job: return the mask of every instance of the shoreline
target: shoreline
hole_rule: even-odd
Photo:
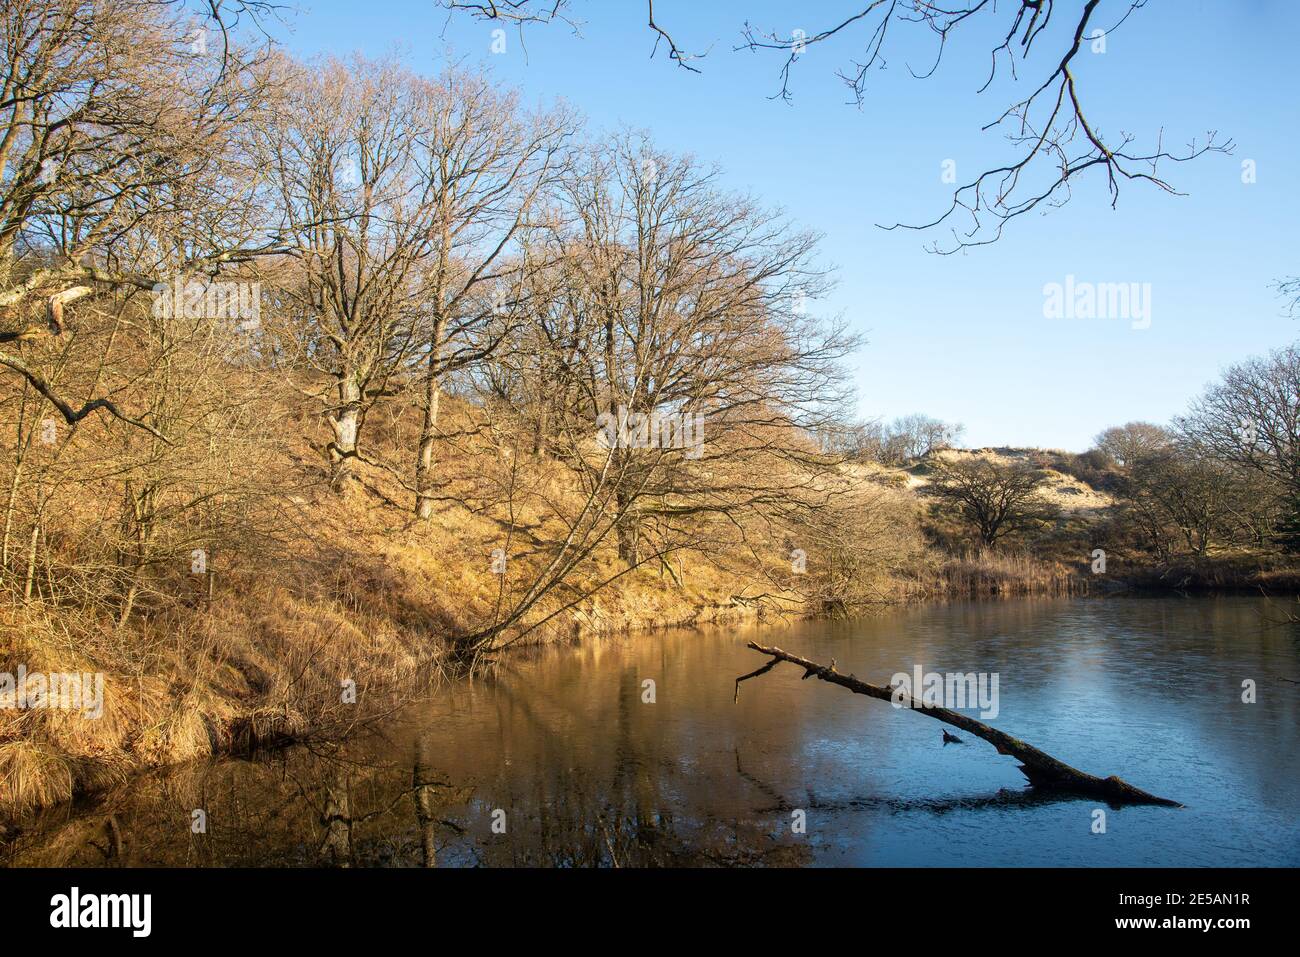
[[[379,721],[447,681],[460,681],[469,676],[464,670],[447,667],[445,643],[413,667],[385,683],[366,683],[363,709],[340,719],[337,710],[306,714],[300,701],[273,708],[258,704],[254,697],[228,699],[224,716],[203,714],[203,736],[207,745],[170,761],[165,751],[133,747],[143,735],[110,752],[91,754],[55,750],[48,741],[9,740],[0,745],[0,758],[17,743],[36,753],[36,760],[15,769],[11,756],[5,771],[20,778],[0,802],[0,824],[12,827],[32,812],[89,798],[137,777],[198,761],[226,758],[250,758],[257,753],[313,742],[338,742]],[[1132,579],[1108,579],[1109,587],[1093,589],[1085,578],[1072,590],[987,591],[916,595],[877,605],[865,614],[841,615],[812,613],[779,615],[789,621],[870,617],[872,613],[957,602],[996,602],[1034,598],[1072,599],[1257,597],[1281,600],[1297,593],[1261,594],[1258,586],[1246,584],[1184,587],[1154,584],[1150,574]],[[547,647],[566,648],[614,637],[636,637],[674,629],[762,622],[778,616],[765,605],[733,601],[705,603],[689,608],[680,618],[613,625],[607,617],[575,611],[566,627],[501,650],[495,658]],[[113,676],[109,686],[121,690],[120,676]]]

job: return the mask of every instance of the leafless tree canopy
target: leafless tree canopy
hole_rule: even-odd
[[[127,0],[0,3],[8,74],[0,164],[0,415],[6,460],[0,577],[27,604],[80,602],[124,627],[255,577],[294,547],[299,569],[323,559],[325,515],[347,534],[363,533],[350,509],[369,499],[408,511],[413,535],[472,518],[502,531],[467,547],[503,557],[491,614],[462,626],[456,647],[471,660],[518,639],[625,576],[648,568],[681,582],[680,560],[723,563],[754,584],[741,601],[870,599],[843,531],[883,527],[906,510],[851,485],[816,437],[844,417],[850,393],[844,362],[859,342],[819,306],[832,281],[818,257],[818,237],[752,197],[724,191],[715,168],[660,150],[639,132],[590,138],[563,107],[531,109],[472,69],[421,76],[394,59],[297,61],[265,44],[240,45],[275,8],[254,2],[195,5]],[[787,572],[796,540],[815,570],[800,580]]]
[[[1041,495],[1047,477],[1043,471],[1025,462],[1001,463],[984,458],[961,458],[953,460],[937,460],[933,467],[932,493],[942,502],[955,509],[971,527],[981,545],[991,547],[1010,534],[1054,517],[1055,511]]]
[[[964,426],[958,423],[949,423],[917,412],[888,422],[877,420],[834,426],[823,432],[824,445],[851,460],[869,461],[891,466],[901,466],[908,462],[957,445],[964,433]]]
[[[1279,537],[1288,548],[1300,550],[1300,350],[1294,345],[1229,367],[1222,378],[1193,403],[1188,413],[1174,423],[1193,453],[1218,463],[1238,476],[1234,484],[1241,485],[1241,474],[1254,477],[1250,492],[1260,507],[1279,510]]]
[[[1300,366],[1294,345],[1232,366],[1167,427],[1139,421],[1105,430],[1095,439],[1102,466],[1119,470],[1111,487],[1118,500],[1112,536],[1119,545],[1129,541],[1167,563],[1186,558],[1201,562],[1217,551],[1248,548],[1266,554],[1300,549],[1300,487],[1296,449],[1300,416]]]
[[[1167,428],[1147,422],[1131,422],[1121,426],[1107,428],[1095,438],[1095,447],[1121,466],[1130,467],[1136,464],[1142,459],[1166,447],[1174,440]]]

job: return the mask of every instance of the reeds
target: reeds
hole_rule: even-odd
[[[1089,582],[1079,571],[1057,562],[1045,561],[1023,553],[981,550],[966,555],[942,558],[917,572],[907,582],[905,591],[912,600],[940,598],[961,599],[998,598],[1036,596],[1066,596],[1089,594]]]

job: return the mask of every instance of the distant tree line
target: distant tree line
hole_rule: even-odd
[[[893,467],[900,466],[938,451],[956,446],[964,433],[964,425],[944,421],[918,413],[904,416],[889,421],[875,420],[834,426],[825,430],[823,443],[826,448],[853,461],[867,461]]]
[[[1294,345],[1233,365],[1167,426],[1138,420],[1103,430],[1084,454],[1038,452],[1015,456],[964,453],[926,460],[927,490],[942,513],[956,518],[976,546],[990,549],[1012,538],[1031,545],[1048,543],[1062,511],[1046,497],[1050,469],[1073,476],[1114,499],[1101,538],[1146,554],[1159,563],[1237,553],[1300,554],[1300,350]],[[897,455],[881,454],[882,443],[870,440],[850,447],[871,449],[865,457],[891,465],[910,461],[900,440]],[[910,416],[895,432],[913,435],[912,448],[942,449],[939,443],[928,446],[924,437],[941,430],[901,426],[924,418]]]
[[[1300,551],[1300,353],[1294,345],[1233,365],[1167,427],[1135,422],[1099,434],[1096,451],[1113,462],[1119,473],[1118,494],[1121,504],[1121,520],[1145,547],[1166,561],[1179,553],[1202,557],[1217,549],[1248,548],[1277,549],[1291,554]]]
[[[1232,365],[1179,415],[1166,425],[1137,421],[1106,429],[1096,437],[1093,448],[1078,456],[1068,456],[1057,467],[1114,496],[1117,504],[1109,526],[1112,540],[1133,546],[1161,562],[1246,551],[1292,555],[1300,553],[1300,351],[1293,345]]]

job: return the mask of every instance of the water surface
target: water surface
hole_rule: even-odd
[[[914,608],[867,620],[673,631],[546,650],[507,659],[494,677],[455,684],[386,722],[379,734],[326,749],[297,748],[253,761],[219,760],[144,778],[107,795],[41,814],[0,852],[5,864],[148,865],[710,865],[1300,865],[1300,625],[1272,623],[1286,606],[1249,598],[1030,600]],[[990,723],[1087,772],[1118,775],[1141,788],[1182,801],[1187,808],[1109,807],[1095,799],[1042,795],[1027,788],[1015,762],[975,739],[944,747],[940,722],[810,679],[788,664],[744,684],[733,704],[734,679],[766,660],[744,646],[751,638],[774,644],[879,684],[919,663],[926,671],[998,673],[1000,713]],[[1246,679],[1256,682],[1256,704],[1242,703]],[[194,833],[195,808],[206,812],[206,833]],[[1105,813],[1105,833],[1095,833],[1098,809]]]

